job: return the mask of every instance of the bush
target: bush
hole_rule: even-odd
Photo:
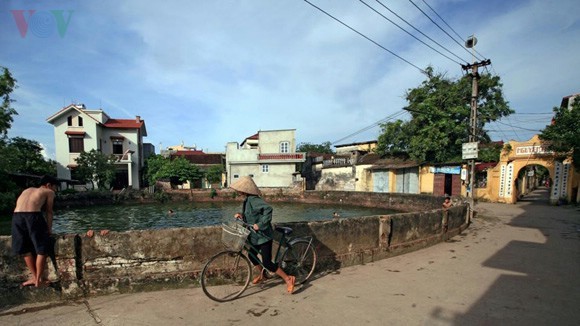
[[[171,200],[171,195],[167,193],[162,191],[159,191],[154,194],[154,199],[159,202],[164,203],[170,200]]]
[[[210,192],[210,198],[214,199],[213,198],[218,196],[216,189],[214,189],[212,188]]]

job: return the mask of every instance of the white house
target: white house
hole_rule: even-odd
[[[83,151],[87,152],[94,149],[105,154],[114,154],[117,158],[116,164],[117,170],[116,178],[114,182],[114,188],[119,189],[127,187],[139,189],[140,185],[140,177],[144,163],[143,148],[143,137],[147,136],[145,122],[138,116],[134,119],[112,119],[102,110],[88,110],[81,104],[72,104],[62,109],[48,118],[47,122],[53,125],[56,149],[57,173],[58,177],[64,179],[75,179],[74,174],[77,166],[76,159]]]
[[[260,131],[256,134],[246,138],[241,144],[234,142],[228,142],[226,149],[226,160],[227,184],[230,185],[242,176],[252,176],[254,180],[259,187],[288,187],[292,185],[297,175],[296,164],[305,161],[305,153],[296,153],[295,129],[290,129],[286,130],[274,130]]]

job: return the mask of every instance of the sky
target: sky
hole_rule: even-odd
[[[473,62],[472,52],[461,46],[470,35],[477,37],[476,56],[480,59],[490,59],[493,64],[481,69],[501,77],[505,97],[516,114],[486,126],[494,140],[526,140],[550,123],[552,107],[558,106],[564,96],[580,93],[577,70],[580,66],[580,3],[576,0],[547,1],[543,0],[416,0],[400,1],[310,0],[280,0],[150,1],[0,0],[0,65],[9,69],[19,83],[12,95],[17,115],[7,136],[36,140],[44,146],[46,157],[55,158],[54,130],[45,119],[71,103],[83,103],[90,109],[103,109],[111,118],[132,119],[138,115],[146,122],[147,134],[144,141],[153,144],[157,150],[182,143],[209,152],[224,152],[227,142],[240,142],[261,130],[296,129],[296,141],[317,144],[328,141],[336,145],[376,140],[381,130],[378,124],[393,118],[410,119],[401,109],[406,106],[405,94],[427,78],[421,71],[429,66],[451,78],[460,78],[464,73],[460,65]],[[388,21],[386,17],[440,52],[434,51]],[[418,32],[414,27],[443,46],[445,51]],[[414,26],[410,27],[390,12],[385,6]],[[318,7],[352,28],[347,27],[313,6]],[[416,8],[421,8],[435,23]]]

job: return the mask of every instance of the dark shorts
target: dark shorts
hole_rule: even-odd
[[[14,254],[21,255],[30,253],[34,254],[47,255],[49,252],[50,240],[48,230],[48,226],[42,212],[14,212],[12,220],[12,247]]]

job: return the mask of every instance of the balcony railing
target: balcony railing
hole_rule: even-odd
[[[130,150],[126,150],[123,154],[113,154],[116,158],[118,163],[119,162],[132,162],[132,155],[134,152]]]
[[[347,166],[351,165],[351,158],[335,158],[331,159],[325,160],[323,162],[323,167],[330,167]]]
[[[280,161],[297,162],[301,162],[305,161],[305,153],[260,153],[262,154],[258,154],[258,161]]]

